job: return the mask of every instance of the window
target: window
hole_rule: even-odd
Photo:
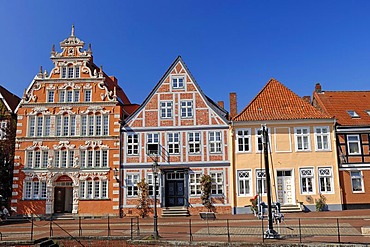
[[[180,146],[179,133],[168,133],[168,150],[169,154],[179,154],[180,152]]]
[[[352,191],[356,193],[357,192],[364,192],[363,187],[363,179],[362,172],[360,171],[351,171],[350,173],[351,175]]]
[[[80,91],[79,90],[75,90],[73,91],[74,97],[73,103],[74,102],[79,102],[80,100]]]
[[[210,153],[221,153],[221,132],[219,131],[212,131],[210,132],[209,133],[209,143]]]
[[[308,127],[303,127],[301,128],[295,128],[295,133],[296,147],[296,151],[309,151],[310,149],[310,140],[309,135],[310,135]]]
[[[251,171],[249,170],[243,170],[241,171],[237,171],[238,181],[238,195],[240,196],[244,196],[251,195]]]
[[[54,91],[48,91],[47,94],[47,102],[49,103],[53,103],[54,101]]]
[[[75,136],[76,134],[76,116],[74,115],[66,115],[60,116],[62,115],[58,115],[57,117],[56,115],[56,131],[55,135],[58,136]]]
[[[316,150],[320,151],[329,150],[330,150],[330,138],[329,127],[315,127],[315,130]]]
[[[65,67],[62,68],[62,73],[61,77],[64,78],[66,78],[66,74],[67,68]]]
[[[59,102],[65,102],[65,95],[66,91],[64,90],[60,90],[59,93]]]
[[[87,150],[80,150],[80,167],[83,168],[90,168],[99,167],[97,168],[104,167],[102,168],[108,167],[108,150],[103,149],[101,150],[94,150],[91,149]]]
[[[139,135],[137,134],[127,134],[127,154],[130,155],[138,155],[139,153]]]
[[[79,78],[80,76],[80,68],[79,67],[75,67],[75,78]]]
[[[48,150],[44,150],[36,149],[38,150],[28,151],[26,153],[26,167],[29,168],[35,168],[37,169],[42,168],[46,168],[48,163]]]
[[[109,134],[109,115],[82,115],[81,118],[81,136],[105,136]]]
[[[150,196],[154,196],[154,178],[153,173],[148,173],[147,176],[147,181],[149,190],[149,194]],[[157,180],[156,183],[157,181],[156,193],[157,197],[159,194],[159,187],[160,189],[159,183],[159,179],[157,176]]]
[[[25,181],[24,186],[25,186],[24,195],[24,199],[34,199],[32,200],[46,199],[46,182],[44,181],[34,180],[32,181]]]
[[[137,196],[138,194],[138,187],[137,185],[139,181],[139,174],[127,174],[126,176],[126,180],[127,196]]]
[[[357,113],[353,110],[348,110],[347,113],[353,118],[359,118],[361,117],[357,114],[359,113]]]
[[[348,153],[351,155],[361,154],[360,141],[360,136],[358,135],[347,135],[347,141],[348,149]]]
[[[85,180],[80,180],[79,187],[79,197],[82,199],[107,199],[108,197],[108,184],[106,180],[103,180],[98,178],[94,178],[94,179],[89,178]]]
[[[250,142],[251,138],[250,133],[250,129],[246,129],[244,130],[238,130],[236,131],[237,147],[238,145],[237,151],[240,152],[249,152],[250,150]]]
[[[1,140],[5,139],[7,130],[7,121],[0,121],[0,140]]]
[[[55,150],[54,153],[54,167],[59,168],[64,168],[73,167],[74,165],[74,154],[75,156],[74,150],[69,150],[63,149],[65,150]]]
[[[314,173],[313,168],[301,168],[300,171],[301,190],[301,193],[304,194],[308,194],[313,193],[314,189],[313,191]]]
[[[191,101],[181,101],[181,118],[192,118],[193,116],[193,102]]]
[[[332,168],[320,168],[318,169],[319,175],[319,185],[320,193],[329,193],[333,192],[332,183]]]
[[[43,116],[39,115],[41,116],[30,116],[29,119],[29,135],[30,137],[37,136],[49,136],[50,134],[50,116]]]
[[[160,105],[161,118],[172,118],[172,102],[161,102]]]
[[[257,169],[256,172],[256,191],[257,189],[256,193],[260,195],[266,195],[267,191],[267,185],[266,178],[266,174],[264,169]]]
[[[79,97],[80,93],[79,90],[74,90],[70,89],[66,90],[60,89],[59,92],[59,102],[62,103],[66,102],[69,103],[74,102],[78,102],[80,101]]]
[[[87,102],[91,102],[91,90],[85,90],[84,93],[84,101]]]
[[[182,77],[173,77],[172,80],[172,88],[175,89],[179,89],[184,88],[184,79],[186,78]]]
[[[214,195],[222,195],[223,193],[223,173],[222,171],[220,172],[212,172],[210,173],[212,181],[211,190],[211,194]]]
[[[200,196],[202,194],[201,190],[201,186],[200,181],[202,174],[200,173],[191,173],[190,172],[189,177],[190,195],[193,196]]]
[[[189,153],[192,154],[199,154],[200,152],[200,133],[198,132],[190,132],[189,134],[188,132],[188,137]]]
[[[159,154],[159,134],[157,133],[148,133],[147,136],[147,154]]]

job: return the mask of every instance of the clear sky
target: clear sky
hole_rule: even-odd
[[[315,83],[320,82],[324,90],[370,90],[370,0],[279,0],[250,0],[187,0],[183,1],[167,0],[135,0],[99,1],[65,0],[61,1],[43,0],[26,1],[22,0],[0,0],[0,45],[1,49],[0,70],[0,84],[20,97],[39,70],[40,64],[50,72],[53,65],[49,58],[52,44],[60,51],[59,42],[70,36],[71,24],[75,24],[75,35],[87,44],[91,43],[95,62],[98,66],[102,65],[106,73],[117,77],[120,85],[133,103],[141,103],[150,92],[178,55],[182,57],[205,94],[215,101],[225,100],[225,107],[228,111],[229,92],[236,92],[238,96],[238,111],[242,110],[262,88],[270,78],[275,78],[300,96],[312,95]]]

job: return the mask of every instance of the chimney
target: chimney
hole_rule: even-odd
[[[303,96],[302,99],[308,103],[311,104],[311,100],[310,96]]]
[[[224,109],[224,101],[218,101],[218,106],[219,106]]]
[[[235,92],[231,92],[233,93],[230,93],[230,113],[229,111],[230,118],[232,118],[236,116],[237,114],[237,96]]]
[[[316,83],[315,88],[315,92],[320,93],[322,92],[322,88],[320,83]]]

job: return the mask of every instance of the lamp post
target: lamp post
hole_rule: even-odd
[[[157,217],[158,219],[157,210],[157,185],[158,169],[158,165],[157,160],[154,160],[152,169],[153,173],[154,181],[154,217],[153,215],[154,225],[153,238],[156,239],[160,238],[159,237],[158,230],[158,224]]]

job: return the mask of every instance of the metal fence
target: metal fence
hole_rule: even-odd
[[[233,219],[232,217],[212,220],[203,220],[199,218],[192,217],[188,218],[158,218],[158,230],[161,240],[192,241],[246,242],[267,242],[276,241],[294,243],[368,243],[370,239],[366,236],[362,235],[361,227],[365,226],[370,223],[369,219],[354,218],[356,219],[342,218],[301,218],[287,219],[281,223],[274,224],[274,228],[280,235],[280,239],[265,239],[264,234],[267,229],[268,224],[266,219]],[[9,219],[5,224],[0,225],[0,239],[2,242],[7,241],[33,240],[46,237],[55,238],[66,238],[78,240],[83,237],[98,237],[130,239],[150,239],[153,232],[153,220],[149,218],[144,219],[140,219],[136,217],[130,218],[115,218],[107,217],[105,218],[93,219],[79,218],[72,220],[44,220],[36,218],[32,218],[20,221],[19,220],[13,221]]]

